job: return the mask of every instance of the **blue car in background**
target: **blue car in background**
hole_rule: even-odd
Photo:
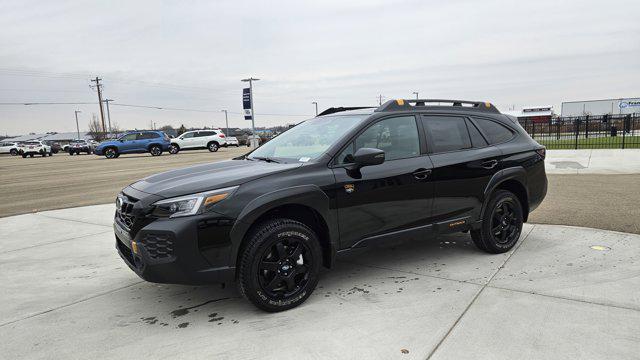
[[[161,131],[137,131],[127,133],[116,140],[103,142],[96,147],[94,151],[95,155],[102,155],[110,159],[119,157],[121,154],[136,153],[143,153],[148,152],[153,156],[160,156],[163,152],[168,150],[170,145],[170,137]]]

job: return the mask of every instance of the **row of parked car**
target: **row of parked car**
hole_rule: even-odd
[[[78,155],[82,153],[102,155],[108,158],[116,158],[123,154],[148,152],[153,156],[158,156],[166,151],[173,155],[183,150],[206,149],[212,152],[218,151],[220,147],[234,146],[238,147],[240,142],[234,137],[228,137],[219,129],[212,130],[199,130],[186,132],[175,138],[170,137],[162,131],[138,131],[126,133],[117,139],[99,143],[82,139],[74,140],[63,146],[45,141],[35,140],[17,143],[11,142],[0,143],[0,153],[7,153],[13,155],[22,155],[23,159],[28,156],[33,157],[37,155],[50,156],[62,150],[70,155]]]

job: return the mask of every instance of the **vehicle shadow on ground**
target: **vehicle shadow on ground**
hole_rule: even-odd
[[[504,255],[488,255],[476,249],[468,234],[456,234],[418,241],[391,244],[363,249],[339,256],[334,268],[322,271],[318,287],[308,300],[302,306],[290,311],[308,311],[329,301],[343,302],[358,296],[365,296],[372,294],[392,296],[407,290],[418,280],[431,280],[441,283],[462,264],[468,269],[460,272],[471,279],[480,283],[483,273],[491,274],[502,264],[499,260]],[[134,308],[144,309],[133,313],[139,317],[135,322],[151,325],[180,328],[210,324],[219,325],[236,324],[242,321],[253,320],[269,314],[259,310],[241,296],[235,283],[226,284],[224,288],[220,286],[189,286],[152,284],[143,282],[124,290]],[[463,280],[458,273],[458,278],[450,279],[457,287]],[[477,258],[476,262],[467,260]]]

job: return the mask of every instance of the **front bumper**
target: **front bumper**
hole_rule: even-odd
[[[125,262],[139,277],[150,282],[178,284],[197,285],[228,282],[233,280],[235,276],[235,263],[230,263],[231,245],[229,238],[230,229],[233,225],[233,220],[209,215],[202,215],[180,218],[147,220],[146,224],[134,234],[125,227],[120,217],[116,214],[114,229],[116,240],[116,248],[119,254]]]

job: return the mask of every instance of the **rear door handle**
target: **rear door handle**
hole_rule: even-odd
[[[422,168],[414,171],[412,174],[416,180],[424,180],[428,178],[432,171],[433,170],[428,169],[424,169]]]
[[[491,169],[495,168],[498,164],[498,161],[496,160],[490,160],[482,163],[481,166],[482,167],[486,169]]]

